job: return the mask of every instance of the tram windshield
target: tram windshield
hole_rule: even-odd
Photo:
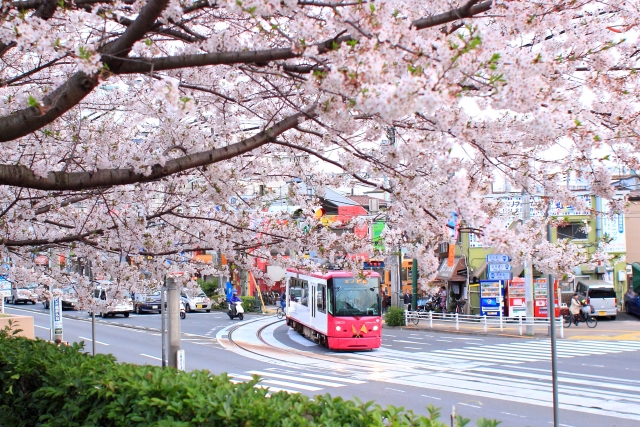
[[[377,278],[360,279],[352,278],[333,278],[332,298],[333,311],[333,315],[338,316],[376,316],[380,315],[379,283],[379,279]]]

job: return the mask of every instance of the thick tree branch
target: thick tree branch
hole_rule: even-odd
[[[464,6],[442,13],[423,18],[413,21],[412,26],[419,30],[436,26],[438,26],[464,18],[471,17],[487,11],[491,9],[493,2],[492,0],[487,0],[477,5],[478,0],[469,0]]]
[[[17,187],[45,190],[82,190],[151,181],[191,169],[230,159],[251,151],[274,140],[277,136],[298,125],[299,121],[315,116],[315,105],[307,110],[288,117],[277,123],[273,126],[251,137],[237,143],[228,146],[205,151],[192,154],[167,161],[164,166],[158,164],[151,166],[149,174],[137,173],[130,169],[113,169],[99,170],[92,172],[49,172],[46,178],[36,176],[30,169],[22,165],[0,165],[0,185],[9,185]]]
[[[0,119],[0,142],[10,141],[26,135],[50,123],[75,106],[98,85],[99,79],[97,73],[90,76],[82,72],[78,72],[55,90],[44,98],[41,106],[22,109]],[[169,0],[149,0],[142,9],[136,19],[117,40],[105,46],[102,50],[110,61],[105,61],[111,70],[117,69],[121,60],[118,56],[126,56],[135,42],[141,39],[154,24]]]

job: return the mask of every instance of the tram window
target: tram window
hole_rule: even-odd
[[[308,282],[304,281],[300,281],[300,287],[301,291],[300,302],[303,306],[308,306],[308,301],[309,293]]]
[[[322,313],[326,313],[326,300],[327,302],[326,296],[327,294],[326,285],[322,284],[318,284],[317,287],[317,311]]]

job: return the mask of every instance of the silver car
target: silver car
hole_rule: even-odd
[[[598,280],[578,280],[576,287],[576,292],[578,293],[581,300],[586,300],[588,304],[592,305],[595,311],[594,315],[599,317],[608,316],[615,321],[617,314],[617,297],[614,286],[606,281]]]

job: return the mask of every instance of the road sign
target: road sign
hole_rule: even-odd
[[[510,264],[504,263],[489,263],[488,266],[488,271],[491,272],[510,271],[512,270],[512,266]]]
[[[488,254],[486,257],[486,262],[489,263],[507,263],[511,261],[511,257],[507,255],[501,254]]]
[[[488,272],[486,277],[490,280],[511,280],[512,278],[512,272],[500,271],[498,272]]]

